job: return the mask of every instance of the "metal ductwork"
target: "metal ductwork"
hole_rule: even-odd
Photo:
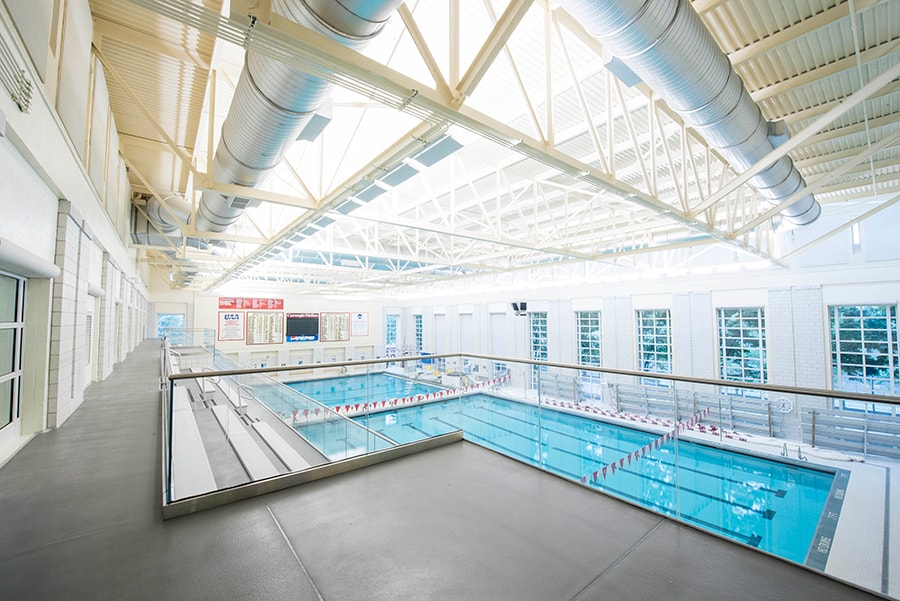
[[[688,0],[560,0],[560,4],[657,93],[692,127],[739,172],[745,171],[775,148],[769,132],[772,125],[766,121],[741,80]],[[803,178],[789,157],[785,156],[748,181],[766,202],[776,205],[806,186]],[[782,218],[796,225],[810,224],[820,215],[821,207],[811,194],[804,196],[782,211]]]
[[[133,243],[164,247],[172,245],[179,245],[183,243],[187,246],[220,254],[225,251],[215,252],[221,243],[212,243],[192,236],[185,238],[178,220],[187,224],[191,211],[190,206],[184,198],[178,195],[172,194],[164,198],[165,207],[154,195],[141,195],[145,201],[144,212],[146,216],[136,209],[132,211],[132,222],[131,227],[132,239]]]
[[[173,214],[184,223],[187,223],[190,216],[190,206],[182,197],[174,195],[169,195],[164,198],[165,206],[169,208],[168,212],[164,206],[155,196],[151,196],[147,199],[145,210],[150,221],[162,234],[181,236],[181,228],[177,220],[173,219],[172,214]]]
[[[214,159],[212,176],[217,181],[251,187],[255,187],[264,181],[279,162],[291,144],[297,139],[329,92],[330,84],[320,78],[307,74],[259,53],[248,51],[229,112],[223,125],[221,136]],[[272,9],[275,13],[358,51],[381,30],[402,0],[272,0]],[[246,199],[205,191],[200,201],[194,225],[200,230],[224,232],[237,220],[248,204]]]

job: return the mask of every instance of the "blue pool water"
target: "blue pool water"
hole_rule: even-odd
[[[669,440],[654,448],[659,435],[546,409],[539,411],[533,406],[481,394],[360,417],[356,420],[400,444],[462,428],[467,439],[546,470],[588,484],[616,496],[669,515],[675,515],[698,526],[800,563],[805,561],[834,478],[832,473],[730,452],[703,445],[678,441],[677,470],[674,441]],[[651,450],[612,472],[610,465],[649,445]]]
[[[363,375],[288,383],[288,386],[329,407],[359,404],[430,393],[442,390],[442,388],[384,373],[372,373]]]

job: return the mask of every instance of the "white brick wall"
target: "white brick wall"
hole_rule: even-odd
[[[62,272],[54,282],[51,310],[51,332],[49,366],[48,427],[59,427],[84,401],[84,390],[90,383],[91,377],[89,371],[90,351],[87,333],[87,315],[94,312],[94,299],[89,295],[91,260],[94,250],[91,234],[78,213],[68,201],[60,200],[59,205],[55,262]],[[109,261],[109,255],[103,254],[102,283],[106,293],[100,304],[100,314],[93,317],[99,321],[98,360],[101,364],[100,371],[102,377],[109,375],[115,363],[125,357],[143,338],[141,325],[146,314],[146,299]],[[116,302],[120,297],[123,301],[118,322],[116,318]]]
[[[112,372],[115,361],[115,342],[114,338],[115,330],[113,321],[115,313],[115,295],[112,291],[116,289],[113,283],[118,278],[118,271],[111,262],[108,254],[104,252],[102,268],[102,288],[107,292],[101,301],[100,315],[93,318],[99,320],[98,361],[100,365],[100,378],[105,378]]]
[[[769,377],[769,383],[805,387],[826,388],[828,383],[827,373],[830,361],[825,333],[826,319],[822,290],[820,286],[770,289],[766,318],[767,322],[767,346]],[[775,393],[772,398],[785,397],[792,401],[795,408],[790,414],[773,414],[775,430],[781,435],[799,436],[802,413],[814,407],[818,408],[831,405],[826,399],[805,397]]]
[[[708,292],[692,292],[674,295],[671,317],[672,321],[673,359],[673,373],[677,375],[692,375],[696,377],[711,378],[716,377],[717,358],[716,353],[716,335],[714,325],[714,309],[712,305],[712,295]]]
[[[56,262],[61,271],[60,276],[54,281],[51,324],[50,362],[48,405],[48,427],[59,427],[83,401],[83,378],[79,373],[79,343],[83,345],[84,339],[83,315],[79,318],[79,294],[82,287],[87,295],[87,278],[81,283],[80,255],[81,251],[81,219],[68,201],[60,201],[58,218]]]
[[[769,373],[769,381],[774,384],[827,388],[827,371],[829,363],[825,333],[826,318],[821,287],[806,287],[778,288],[769,290],[769,299],[766,317]]]
[[[624,369],[635,369],[635,334],[634,311],[631,297],[623,296],[616,297],[606,297],[602,299],[601,322],[601,355],[602,365],[606,367]]]

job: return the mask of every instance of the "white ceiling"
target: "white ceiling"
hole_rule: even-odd
[[[643,84],[628,88],[604,67],[608,53],[553,1],[421,0],[407,2],[361,56],[324,50],[304,37],[279,38],[277,47],[334,82],[332,121],[315,142],[297,142],[263,188],[261,206],[249,209],[225,235],[187,230],[203,250],[178,237],[163,245],[140,245],[144,258],[174,286],[201,289],[286,287],[295,292],[410,294],[466,289],[473,291],[538,282],[578,282],[624,274],[661,272],[685,263],[713,266],[788,262],[793,255],[778,219],[763,218],[768,209],[747,185],[723,189],[736,175]],[[769,120],[784,119],[795,140],[790,153],[827,216],[809,227],[816,238],[894,200],[900,191],[900,84],[896,78],[866,93],[853,94],[900,63],[900,0],[695,0],[693,6]],[[244,50],[232,42],[248,30],[250,12],[264,19],[268,2],[194,1],[195,11],[184,11],[185,0],[135,0],[150,10],[124,0],[91,0],[97,50],[106,69],[112,107],[138,207],[150,196],[177,194],[196,204],[200,189],[210,185],[207,148],[217,141],[242,64]],[[387,171],[406,163],[421,172],[350,212],[345,202]],[[448,134],[463,147],[427,169],[409,159],[425,142]],[[278,31],[257,26],[251,44],[269,44]],[[210,24],[220,14],[234,29],[214,38]]]

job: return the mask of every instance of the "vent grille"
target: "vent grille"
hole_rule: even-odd
[[[86,334],[85,341],[87,353],[87,364],[90,365],[92,361],[92,314],[88,313],[86,316],[85,329],[86,327]]]

